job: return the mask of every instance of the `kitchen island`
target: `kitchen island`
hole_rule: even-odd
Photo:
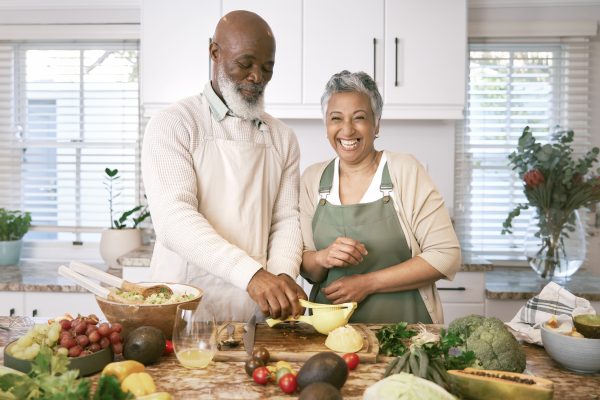
[[[170,392],[174,399],[288,399],[297,398],[297,395],[286,395],[273,383],[263,386],[255,383],[244,373],[244,362],[213,362],[205,369],[186,369],[179,364],[175,355],[163,356],[158,364],[147,367],[147,371],[153,376],[158,390]],[[555,387],[554,398],[562,400],[600,400],[600,374],[583,375],[565,370],[554,362],[541,347],[527,344],[523,344],[527,359],[527,373],[553,380]],[[342,390],[344,399],[361,399],[365,389],[369,386],[380,380],[387,364],[382,362],[372,364],[362,363],[354,371],[350,371],[348,379]],[[0,357],[3,357],[3,348],[6,344],[10,333],[0,329]],[[7,317],[0,317],[0,325],[7,326],[15,318]],[[301,367],[301,363],[291,362],[292,366],[297,370]],[[98,375],[90,377],[96,381]],[[290,344],[291,352],[294,346]]]

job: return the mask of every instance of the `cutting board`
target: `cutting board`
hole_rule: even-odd
[[[318,333],[312,326],[302,323],[283,323],[271,328],[264,323],[258,323],[256,327],[254,348],[264,347],[269,351],[271,360],[275,361],[282,360],[303,362],[315,354],[325,351],[333,351],[325,346],[326,335]],[[232,337],[240,342],[237,347],[230,347],[222,346],[215,356],[214,361],[246,361],[249,357],[243,345],[242,338],[244,331],[244,323],[232,323],[236,327]],[[357,353],[362,363],[375,363],[379,349],[378,342],[374,333],[365,324],[350,324],[363,336],[363,348]],[[219,343],[228,338],[227,329],[222,329],[218,336]]]

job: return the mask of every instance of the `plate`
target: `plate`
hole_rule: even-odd
[[[87,376],[99,372],[109,363],[113,361],[113,353],[110,346],[95,353],[82,357],[69,358],[70,361],[68,367],[70,369],[79,369],[79,376]],[[13,341],[6,346],[4,350],[4,366],[26,373],[28,373],[31,369],[32,361],[15,358],[8,351],[16,341]]]

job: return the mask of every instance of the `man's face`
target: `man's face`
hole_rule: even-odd
[[[222,46],[217,43],[218,49],[218,56],[216,64],[217,82],[219,90],[228,106],[237,114],[244,117],[243,113],[239,113],[236,109],[241,105],[251,108],[258,106],[262,108],[265,87],[272,77],[274,63],[275,47],[274,40],[267,36],[257,40],[244,35],[229,40]]]

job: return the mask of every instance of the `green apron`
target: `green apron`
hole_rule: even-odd
[[[345,275],[365,274],[404,262],[412,257],[400,224],[390,193],[393,187],[386,162],[384,168],[380,188],[384,196],[380,199],[369,203],[346,205],[333,205],[325,199],[331,190],[334,172],[334,161],[332,161],[322,174],[319,187],[320,200],[317,206],[312,222],[314,242],[317,250],[326,249],[338,236],[349,237],[365,244],[368,254],[359,265],[329,269],[325,280],[312,286],[310,300],[320,303],[332,304],[320,290]],[[405,291],[371,294],[360,303],[349,322],[372,323],[396,323],[402,321],[410,323],[433,323],[418,289]]]

